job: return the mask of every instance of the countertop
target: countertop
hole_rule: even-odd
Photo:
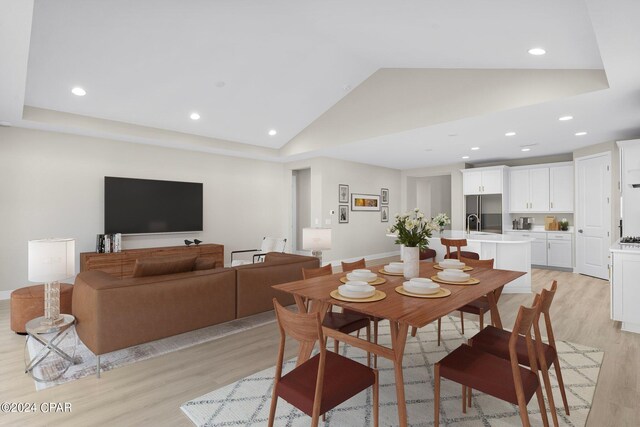
[[[517,230],[509,229],[504,231],[507,232],[516,232],[520,233],[521,232],[525,233],[530,232],[556,233],[568,233],[572,234],[574,231],[574,227],[570,225],[567,231],[555,230],[546,230],[545,231],[544,226],[535,226],[530,230]]]
[[[440,239],[441,237],[455,239],[466,239],[470,241],[492,243],[505,243],[509,244],[520,243],[527,243],[532,241],[533,239],[506,234],[484,233],[473,232],[469,234],[461,230],[446,230],[442,233],[435,232],[430,239]]]
[[[629,253],[636,254],[640,255],[640,244],[621,244],[619,239],[618,241],[610,247],[610,252],[625,253]]]

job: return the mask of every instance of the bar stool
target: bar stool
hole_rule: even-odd
[[[441,238],[441,244],[446,247],[446,252],[445,259],[458,259],[460,255],[463,257],[470,259],[479,260],[480,258],[479,254],[474,252],[466,251],[462,251],[461,248],[467,245],[467,239],[455,239]],[[457,250],[455,252],[451,252],[451,247],[455,246]]]

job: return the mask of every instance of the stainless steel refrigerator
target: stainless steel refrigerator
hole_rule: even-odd
[[[466,203],[465,228],[468,222],[470,231],[487,232],[501,234],[503,230],[502,205],[502,195],[498,194],[490,195],[470,195],[466,196]]]

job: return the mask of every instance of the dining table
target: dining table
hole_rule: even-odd
[[[350,302],[334,298],[329,294],[337,289],[346,274],[340,273],[275,285],[274,289],[293,295],[299,312],[318,312],[322,318],[333,305],[356,311],[370,316],[389,320],[390,325],[391,347],[385,346],[327,328],[323,328],[323,333],[327,336],[387,359],[393,363],[394,369],[399,421],[400,426],[408,425],[402,364],[409,327],[421,328],[481,297],[487,296],[490,306],[491,322],[495,327],[503,328],[494,292],[527,273],[523,272],[497,269],[477,268],[467,272],[480,283],[470,285],[440,284],[441,287],[452,292],[449,296],[438,298],[421,298],[400,294],[395,290],[407,280],[401,275],[382,274],[384,265],[368,267],[373,272],[386,279],[385,283],[375,286],[376,290],[386,294],[383,299],[372,302]],[[420,265],[419,277],[430,278],[438,273],[435,263],[422,261]],[[301,364],[310,358],[314,347],[314,342],[299,347],[297,364]]]

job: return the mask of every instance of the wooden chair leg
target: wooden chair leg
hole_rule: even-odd
[[[528,415],[527,406],[525,401],[524,403],[524,398],[520,398],[522,399],[518,399],[519,414],[520,414],[522,425],[524,427],[530,427],[530,423]]]
[[[366,340],[367,342],[371,342],[371,327],[369,322],[366,327]],[[370,367],[371,367],[371,352],[368,351],[367,354],[367,366]]]
[[[542,393],[542,389],[540,385],[539,385],[536,391],[536,394],[543,422],[543,426],[545,427],[549,427],[549,423],[547,413],[545,406],[544,399]]]
[[[542,373],[543,382],[545,387],[545,391],[547,396],[547,400],[549,403],[549,408],[552,416],[552,420],[555,427],[559,427],[559,423],[558,419],[555,405],[555,401],[553,395],[548,368],[544,364],[540,363],[540,366]]]
[[[378,342],[378,320],[374,320],[374,344],[377,344]],[[378,358],[377,354],[374,354],[374,368],[377,368],[377,358]]]
[[[356,337],[359,338],[360,336],[360,330],[358,330],[356,334]]]
[[[374,376],[375,376],[373,392],[373,411],[374,423],[374,427],[378,427],[379,419],[379,379],[378,371],[374,369]]]
[[[480,310],[479,319],[480,330],[481,332],[484,328],[484,314],[485,314],[483,310]]]
[[[326,422],[326,413],[323,413],[322,416],[322,421],[325,422]]]
[[[277,403],[277,399],[275,385],[272,393],[272,397],[268,422],[268,427],[273,427],[275,418],[276,409]]]
[[[467,387],[464,385],[462,385],[462,413],[465,414],[466,414],[466,410],[467,392]]]
[[[337,354],[339,354],[339,341],[335,339],[334,340],[334,352]]]
[[[561,369],[559,365],[559,361],[557,356],[553,363],[555,370],[557,379],[559,386],[566,415],[570,415],[569,407],[567,401],[566,393],[562,375]]]
[[[441,318],[438,318],[437,325],[437,345],[440,346],[441,342]]]
[[[472,405],[472,389],[471,387],[467,387],[467,405],[470,409]]]
[[[436,362],[434,372],[435,377],[434,394],[434,427],[439,427],[440,403],[440,364]]]
[[[417,332],[417,328],[416,327],[412,327],[411,332],[411,336],[414,337],[415,337]]]
[[[461,328],[461,329],[463,336],[465,332],[464,329],[464,315],[462,311],[460,311]]]

